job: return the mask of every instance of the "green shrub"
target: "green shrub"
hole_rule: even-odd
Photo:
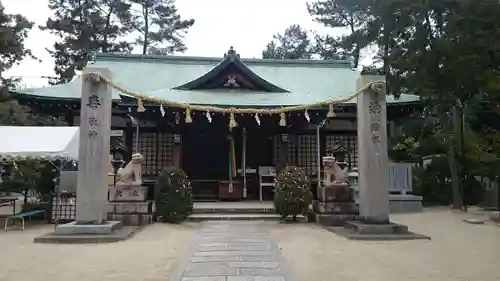
[[[163,170],[157,181],[155,198],[156,206],[156,215],[158,219],[164,222],[181,222],[192,212],[193,206],[191,187],[186,175],[182,169],[175,167],[170,167]]]
[[[452,203],[452,190],[449,173],[449,169],[447,165],[446,159],[437,159],[425,167],[415,167],[413,170],[413,190],[415,194],[423,197],[423,202],[426,206],[441,205],[447,206]]]
[[[277,213],[280,214],[282,219],[292,216],[293,220],[296,221],[297,216],[301,214],[306,216],[307,214],[309,206],[312,202],[313,198],[309,185],[309,180],[304,170],[301,168],[290,166],[286,166],[279,174],[276,180],[276,194],[274,202],[275,208]]]

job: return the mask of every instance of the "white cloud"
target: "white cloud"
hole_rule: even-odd
[[[195,18],[195,24],[189,31],[185,39],[188,50],[184,55],[197,56],[210,56],[221,57],[231,45],[243,57],[260,57],[265,46],[272,38],[273,34],[280,32],[292,24],[299,24],[305,29],[317,31],[321,33],[331,32],[313,21],[307,11],[305,0],[254,0],[250,1],[238,0],[181,0],[176,3],[182,18]],[[6,73],[7,76],[22,76],[25,84],[30,85],[43,85],[46,81],[36,77],[53,75],[53,60],[45,49],[52,46],[56,38],[48,33],[42,31],[35,27],[30,33],[27,42],[27,47],[32,49],[35,55],[42,60],[42,63],[27,59]],[[37,25],[43,25],[52,12],[47,8],[48,0],[2,0],[8,13],[21,13]]]

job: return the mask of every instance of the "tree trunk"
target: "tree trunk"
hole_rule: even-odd
[[[452,188],[453,200],[453,209],[462,209],[462,198],[460,190],[460,186],[457,166],[454,148],[453,145],[453,141],[450,136],[446,136],[447,155],[450,172]]]
[[[147,7],[143,6],[144,27],[144,35],[143,33],[144,38],[142,52],[143,55],[146,55],[148,50],[149,42],[148,43],[149,37],[148,39],[149,31],[149,7]]]
[[[464,145],[465,141],[464,138],[464,113],[461,101],[459,102],[460,106],[457,114],[456,105],[454,112],[455,127],[456,135],[460,137],[458,140],[460,152],[460,157],[458,162],[459,164],[459,168],[460,188],[462,200],[462,206],[464,211],[467,212],[468,208],[467,207],[467,194],[466,190],[467,186],[467,175],[465,169],[465,149]]]
[[[500,177],[496,177],[496,187],[497,203],[496,201],[497,207],[497,211],[499,211],[500,213]]]
[[[440,118],[444,128],[451,128],[445,131],[445,139],[447,150],[447,156],[450,173],[452,187],[453,209],[462,209],[462,198],[460,188],[460,181],[458,173],[457,165],[457,161],[455,152],[453,140],[452,136],[454,125],[453,119],[455,118],[456,112],[456,108],[454,105],[453,109],[452,122],[447,122],[448,118],[441,112],[441,118]]]
[[[29,189],[24,190],[24,193],[21,194],[24,196],[23,204],[23,207],[21,208],[21,212],[25,209],[28,203],[28,197]]]

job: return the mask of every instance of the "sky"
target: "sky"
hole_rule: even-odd
[[[177,0],[177,7],[181,16],[186,19],[191,18],[195,19],[195,24],[189,30],[184,40],[189,50],[181,55],[222,57],[231,45],[243,58],[259,58],[263,49],[276,33],[282,33],[289,25],[298,24],[307,30],[313,30],[321,34],[339,35],[343,31],[335,31],[324,27],[320,24],[313,22],[312,17],[307,13],[306,0]],[[45,23],[52,14],[48,6],[48,0],[2,0],[7,13],[20,13],[35,23],[35,27],[30,32],[26,44],[42,62],[29,59],[24,60],[21,64],[8,71],[3,75],[21,77],[25,87],[44,86],[48,81],[39,77],[44,76],[53,76],[53,60],[45,49],[50,48],[58,38],[49,33],[39,30],[37,26]]]

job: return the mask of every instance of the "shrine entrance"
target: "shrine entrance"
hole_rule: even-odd
[[[229,164],[227,155],[228,145],[225,135],[216,133],[204,132],[192,132],[182,135],[182,167],[188,176],[192,185],[193,195],[195,200],[210,201],[217,200],[218,188],[220,181],[228,178],[228,174]]]
[[[249,132],[241,128],[236,128],[231,132],[226,132],[203,130],[193,130],[182,135],[182,167],[188,176],[192,186],[193,196],[196,201],[210,201],[229,200],[233,201],[246,200],[259,200],[262,196],[259,191],[260,186],[259,167],[274,167],[273,160],[274,152],[273,133],[256,130]],[[274,196],[267,194],[263,199],[272,200]]]

